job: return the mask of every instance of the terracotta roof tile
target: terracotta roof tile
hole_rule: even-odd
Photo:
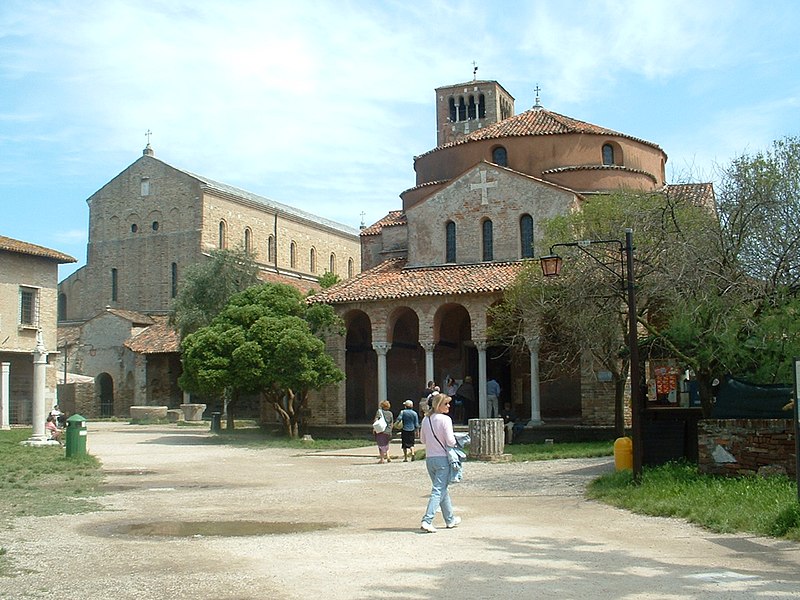
[[[157,316],[152,319],[154,324],[148,327],[124,343],[125,346],[134,352],[141,354],[151,354],[178,353],[180,350],[180,339],[178,334],[169,323],[169,318],[165,316]]]
[[[529,110],[491,125],[476,130],[454,141],[442,145],[421,155],[424,156],[443,148],[447,148],[464,144],[475,141],[511,137],[556,135],[577,133],[603,135],[627,138],[651,146],[660,150],[659,146],[651,142],[550,111],[540,107],[535,107]]]
[[[715,199],[714,189],[712,183],[688,183],[684,184],[670,184],[664,187],[667,195],[679,198],[698,206],[714,207]]]
[[[35,256],[53,260],[59,263],[76,263],[76,259],[64,253],[41,246],[0,235],[0,250]]]
[[[401,210],[395,210],[389,212],[387,216],[384,217],[370,226],[362,230],[360,235],[363,236],[377,235],[381,232],[383,228],[400,225],[405,225],[407,222],[405,213]]]
[[[340,283],[311,297],[308,301],[331,304],[364,301],[379,301],[385,299],[489,293],[501,292],[511,284],[524,265],[524,261],[479,263],[475,264],[460,264],[418,267],[406,267],[406,259],[389,259],[352,279]]]

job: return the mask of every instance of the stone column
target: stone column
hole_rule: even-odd
[[[426,385],[428,381],[435,381],[434,370],[434,354],[435,342],[430,341],[420,342],[425,352],[425,381],[422,385]]]
[[[32,434],[31,438],[23,443],[29,445],[45,445],[49,443],[45,433],[45,398],[46,382],[47,360],[48,353],[45,348],[41,330],[37,332],[37,340],[33,355],[33,389],[32,412]],[[54,444],[58,442],[53,441]]]
[[[10,429],[10,362],[4,362],[0,364],[0,430],[6,430]]]
[[[149,404],[147,393],[147,358],[146,354],[134,353],[134,378],[133,401],[133,405],[138,406],[145,406]]]
[[[531,418],[528,424],[530,426],[535,426],[542,425],[540,410],[540,392],[539,369],[539,355],[540,339],[538,335],[531,335],[526,337],[526,343],[529,349],[530,355],[530,374],[531,390],[530,394],[531,412]]]
[[[470,443],[469,448],[469,458],[488,461],[509,461],[512,455],[504,454],[505,432],[503,419],[470,419],[469,426]]]
[[[475,345],[478,351],[478,384],[479,412],[479,418],[484,419],[488,417],[488,401],[486,387],[487,381],[486,364],[487,366],[486,355],[487,344],[486,340],[475,340]]]
[[[373,347],[377,354],[378,386],[378,404],[379,404],[388,398],[388,392],[386,356],[389,349],[389,342],[373,342]]]

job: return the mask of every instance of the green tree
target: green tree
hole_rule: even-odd
[[[182,338],[201,327],[209,325],[215,316],[219,313],[234,294],[260,283],[258,276],[258,267],[251,255],[241,250],[211,250],[209,259],[191,266],[187,268],[173,306],[171,322]]]
[[[262,399],[262,416],[267,406],[274,409],[280,417],[287,435],[295,438],[299,433],[302,416],[307,405],[309,392],[340,381],[344,376],[326,352],[322,335],[342,332],[342,324],[329,305],[307,304],[300,291],[282,284],[267,284],[250,288],[233,296],[211,325],[189,335],[184,342],[184,372],[180,386],[192,390],[217,390],[229,388],[233,391],[228,413],[230,422],[237,397],[245,393],[259,393]]]

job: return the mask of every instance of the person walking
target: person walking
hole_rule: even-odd
[[[454,435],[452,421],[448,414],[450,409],[451,398],[445,394],[438,394],[431,397],[431,410],[423,420],[420,430],[420,439],[425,445],[427,470],[432,483],[432,487],[426,511],[421,523],[421,529],[429,534],[438,531],[432,522],[438,508],[440,508],[447,528],[457,527],[461,522],[461,518],[454,515],[448,488],[450,477],[450,462],[446,448],[456,446],[456,440]]]
[[[414,444],[415,446],[415,438],[419,429],[420,423],[417,413],[413,408],[414,404],[412,400],[408,399],[404,403],[404,408],[399,414],[397,419],[402,422],[401,433],[401,445],[404,456],[403,462],[408,462],[409,454],[412,462],[415,458]]]
[[[475,395],[475,389],[473,385],[471,376],[466,376],[463,383],[459,387],[457,391],[457,396],[462,399],[463,407],[462,425],[467,425],[469,418],[476,416],[475,405],[476,400]]]
[[[386,425],[384,430],[375,432],[376,443],[378,447],[380,456],[379,464],[386,462],[391,462],[388,452],[391,439],[393,422],[394,419],[391,410],[391,403],[385,400],[381,402],[375,417],[376,421],[380,416],[382,412]]]

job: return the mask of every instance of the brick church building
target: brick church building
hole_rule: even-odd
[[[544,383],[538,380],[539,339],[533,334],[527,340],[527,355],[510,355],[505,348],[493,347],[487,335],[489,309],[499,301],[527,260],[547,253],[540,245],[543,221],[579,209],[594,194],[624,190],[671,191],[665,180],[666,154],[657,144],[550,111],[539,104],[516,115],[513,97],[497,82],[476,80],[436,89],[437,146],[413,159],[417,185],[401,193],[401,206],[361,232],[362,274],[316,295],[313,300],[331,305],[346,322],[346,336],[328,341],[330,350],[346,376],[344,383],[319,395],[311,408],[312,424],[342,424],[371,422],[377,402],[388,399],[396,411],[407,397],[416,402],[429,379],[443,387],[449,376],[459,382],[470,376],[478,393],[477,416],[488,416],[486,382],[493,377],[502,385],[501,402],[511,402],[518,415],[533,424],[560,417],[585,426],[612,426],[614,388],[590,368],[574,369]],[[713,192],[709,183],[680,189],[707,202]]]

